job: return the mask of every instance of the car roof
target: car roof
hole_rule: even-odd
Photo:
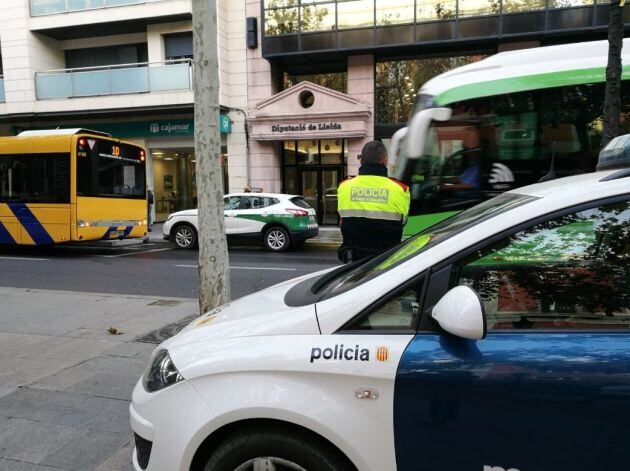
[[[274,198],[287,198],[300,197],[302,196],[289,194],[273,193],[269,193],[247,192],[239,192],[237,193],[230,193],[225,195],[224,197],[241,196],[265,197]]]
[[[522,187],[512,190],[506,193],[526,195],[538,198],[570,199],[595,199],[608,196],[611,194],[617,194],[630,193],[630,173],[627,168],[610,170],[565,177]]]

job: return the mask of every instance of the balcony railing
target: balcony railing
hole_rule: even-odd
[[[37,16],[71,12],[128,5],[143,4],[162,0],[30,0],[30,4],[31,16]]]
[[[192,60],[187,59],[153,63],[124,64],[100,67],[55,70],[36,73],[36,83],[37,99],[51,99],[113,95],[186,90],[191,90]]]
[[[5,96],[4,81],[3,76],[0,75],[0,103],[4,103],[6,101]]]

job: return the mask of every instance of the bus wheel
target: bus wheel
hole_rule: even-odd
[[[197,235],[196,231],[192,226],[187,224],[183,224],[176,227],[173,233],[172,240],[176,243],[177,248],[182,249],[191,249],[195,247],[197,243]]]
[[[308,435],[294,430],[267,430],[255,428],[253,430],[237,432],[229,436],[217,447],[209,458],[203,471],[251,471],[266,470],[289,471],[346,471],[352,468],[347,465],[344,458],[319,441]]]

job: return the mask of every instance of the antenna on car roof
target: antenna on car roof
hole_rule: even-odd
[[[539,183],[540,183],[557,179],[557,175],[555,171],[555,147],[556,141],[552,141],[552,150],[551,163],[550,168],[547,174],[542,177],[538,182]]]

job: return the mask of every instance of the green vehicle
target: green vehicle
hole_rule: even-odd
[[[507,191],[547,179],[594,171],[600,149],[605,81],[605,73],[608,45],[605,40],[500,53],[484,60],[449,71],[427,82],[418,93],[416,107],[407,126],[394,135],[390,148],[391,174],[410,186],[411,198],[410,218],[405,228],[405,236],[409,237],[454,214]],[[630,89],[625,83],[622,87],[622,117],[630,116]],[[622,62],[630,65],[630,40],[626,40]],[[623,118],[621,125],[621,134],[630,132],[630,119]],[[623,83],[630,78],[630,66],[623,67]]]

